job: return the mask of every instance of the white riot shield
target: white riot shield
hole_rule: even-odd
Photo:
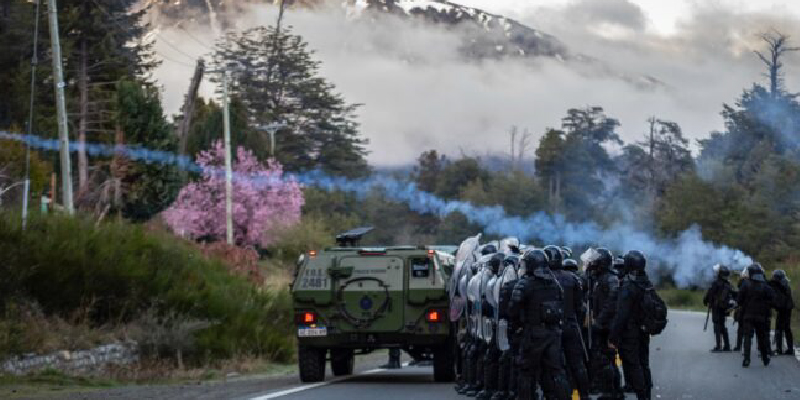
[[[518,280],[518,273],[513,265],[507,265],[504,269],[502,274],[499,278],[495,285],[496,296],[498,305],[499,305],[499,297],[500,289],[508,283]],[[498,338],[497,342],[498,348],[502,351],[507,351],[510,347],[508,339],[509,335],[508,330],[508,321],[504,319],[500,319],[498,314],[497,333]]]
[[[501,253],[508,255],[514,254],[512,247],[520,248],[520,244],[519,239],[513,237],[509,237],[500,241],[500,244],[498,250]]]
[[[580,257],[582,264],[582,272],[586,272],[589,265],[597,259],[599,255],[595,249],[589,247]]]
[[[467,290],[467,297],[472,306],[468,316],[470,333],[473,335],[478,335],[479,331],[479,320],[478,318],[480,309],[479,305],[480,293],[480,272],[469,279]]]
[[[466,307],[467,298],[466,295],[466,276],[463,270],[461,276],[453,276],[455,279],[455,285],[451,285],[450,290],[450,321],[454,322],[459,320],[463,314]]]
[[[483,316],[483,302],[486,298],[488,282],[491,280],[492,276],[487,264],[493,255],[485,255],[479,260],[481,268],[479,284],[479,290],[478,313],[480,324],[478,335],[478,337],[485,340],[489,338],[490,340],[491,330],[487,328],[487,322],[491,322],[489,318]]]
[[[510,349],[510,345],[508,337],[508,321],[504,319],[500,319],[498,323],[497,334],[498,335],[497,344],[500,351],[506,351]]]
[[[453,272],[452,277],[451,287],[454,287],[463,272],[463,268],[468,268],[467,260],[473,258],[473,254],[479,245],[480,234],[476,235],[476,236],[468,238],[461,243],[456,253],[455,264],[455,269]],[[453,297],[453,292],[451,292],[451,300]]]
[[[484,295],[488,303],[492,306],[493,312],[492,316],[483,317],[484,335],[484,340],[488,343],[490,343],[494,334],[494,322],[496,322],[497,310],[497,302],[494,295],[496,285],[498,281],[499,276],[491,276],[485,288]]]

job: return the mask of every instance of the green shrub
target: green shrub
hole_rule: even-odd
[[[665,302],[670,308],[697,310],[701,310],[705,309],[702,302],[704,292],[699,290],[681,289],[673,287],[664,287],[666,288],[659,289],[658,292]]]
[[[79,309],[90,307],[90,320],[97,326],[134,321],[155,304],[164,315],[184,315],[192,320],[208,321],[211,325],[195,333],[195,346],[189,354],[196,360],[247,354],[265,356],[277,361],[287,361],[292,357],[293,341],[290,331],[292,314],[288,292],[267,292],[240,277],[231,275],[220,262],[206,259],[190,244],[165,233],[147,231],[141,226],[117,222],[105,223],[98,226],[91,220],[78,217],[53,216],[30,219],[27,231],[23,231],[15,215],[0,216],[0,252],[5,276],[0,276],[0,287],[14,287],[9,291],[0,292],[0,301],[7,301],[11,296],[28,298],[40,305],[45,314],[67,317]]]
[[[309,216],[304,216],[300,223],[285,229],[278,234],[276,242],[269,247],[270,252],[274,257],[284,261],[294,263],[300,255],[310,250],[318,250],[335,245],[335,234],[331,227],[321,218]]]

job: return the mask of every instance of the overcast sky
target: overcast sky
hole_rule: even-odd
[[[457,52],[461,37],[455,32],[395,19],[376,24],[358,24],[341,17],[341,7],[325,10],[290,10],[285,18],[308,42],[322,64],[320,73],[335,85],[349,102],[364,104],[359,113],[362,134],[370,140],[370,162],[376,165],[411,164],[422,151],[433,149],[454,156],[464,153],[477,155],[509,151],[508,129],[512,124],[531,131],[535,144],[548,127],[558,127],[568,108],[599,105],[621,122],[620,134],[628,143],[642,139],[650,116],[678,122],[688,137],[696,140],[724,127],[720,114],[723,103],[733,104],[742,91],[756,82],[763,83],[763,68],[752,52],[763,47],[757,35],[774,28],[792,35],[795,45],[800,45],[800,0],[792,3],[769,0],[748,1],[722,0],[450,0],[517,19],[530,26],[558,37],[573,54],[583,54],[599,60],[612,72],[629,76],[652,76],[665,83],[662,88],[645,90],[607,74],[549,59],[466,62]],[[164,88],[165,109],[172,114],[178,112],[191,76],[192,67],[166,61],[155,75]],[[216,36],[209,27],[186,24],[185,28],[194,31],[194,38],[187,38],[184,31],[162,26],[161,37],[179,44],[182,52],[192,56],[207,52],[195,39],[212,44]],[[275,8],[263,5],[238,17],[237,28],[242,29],[274,21]],[[785,59],[787,88],[800,92],[800,54],[795,54]],[[156,45],[160,53],[192,64],[191,58],[178,54],[162,41]],[[203,94],[212,95],[214,89],[206,84]]]
[[[630,3],[639,7],[646,17],[647,28],[650,32],[665,35],[675,34],[679,29],[679,22],[689,20],[695,10],[719,8],[724,10],[745,13],[762,12],[782,14],[787,12],[796,16],[800,15],[800,1],[796,0],[632,0],[624,1],[590,0],[598,4],[607,3]],[[553,7],[562,7],[579,1],[573,0],[448,0],[455,3],[479,8],[496,13],[511,16],[522,17],[527,14],[535,12],[539,8],[544,6]]]

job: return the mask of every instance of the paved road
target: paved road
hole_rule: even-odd
[[[774,357],[770,367],[764,367],[754,352],[752,366],[746,370],[741,367],[741,355],[736,353],[712,354],[707,350],[714,346],[712,333],[702,333],[704,314],[674,311],[670,315],[670,322],[667,332],[653,340],[651,350],[652,367],[655,383],[654,398],[667,399],[800,399],[800,363],[791,356]],[[386,358],[372,358],[361,359],[358,374],[347,379],[331,380],[315,385],[301,385],[296,377],[252,378],[231,382],[193,386],[134,387],[117,389],[110,391],[67,395],[69,399],[200,398],[210,399],[223,398],[249,400],[320,400],[414,400],[418,399],[465,400],[453,391],[452,384],[439,384],[432,382],[431,367],[407,367],[399,371],[387,371],[374,368]]]

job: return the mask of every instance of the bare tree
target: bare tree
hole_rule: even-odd
[[[530,145],[530,141],[531,135],[526,127],[523,134],[519,136],[519,130],[517,126],[512,126],[510,131],[511,143],[511,149],[510,153],[511,163],[511,171],[515,171],[519,169],[524,158],[526,152]]]
[[[510,153],[511,161],[511,171],[515,170],[515,159],[516,151],[515,153],[516,138],[518,131],[518,130],[517,126],[512,126],[510,131],[511,143],[511,149]]]
[[[531,135],[528,129],[526,128],[523,134],[519,139],[518,144],[518,154],[517,161],[521,164],[527,150],[530,144]]]
[[[3,204],[3,197],[11,190],[24,184],[23,180],[16,181],[12,179],[11,175],[7,173],[8,167],[6,166],[1,168],[0,169],[0,208]]]
[[[770,92],[775,98],[780,94],[783,78],[781,57],[787,53],[792,52],[799,51],[800,47],[793,47],[789,46],[789,35],[773,29],[771,32],[760,34],[760,38],[768,45],[768,54],[765,54],[760,51],[753,51],[768,68],[768,73],[764,74],[770,79]]]

